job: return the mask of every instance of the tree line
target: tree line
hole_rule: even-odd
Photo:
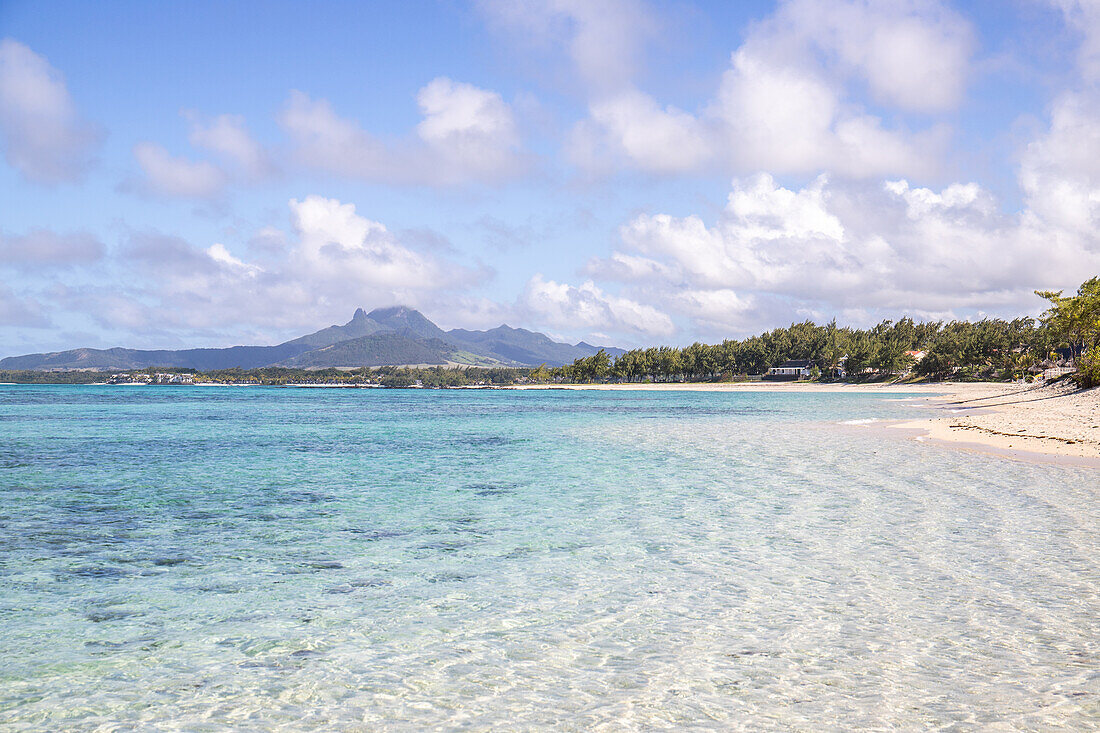
[[[1078,368],[1077,381],[1084,386],[1100,385],[1100,278],[1095,277],[1083,283],[1074,296],[1063,296],[1061,292],[1036,292],[1051,305],[1041,318],[993,319],[919,323],[908,317],[897,321],[885,320],[869,330],[837,326],[835,320],[822,327],[808,320],[741,340],[726,340],[719,344],[696,343],[682,348],[665,346],[631,350],[613,358],[603,350],[564,367],[535,369],[529,377],[534,381],[592,382],[600,381],[651,382],[728,380],[760,374],[789,360],[805,360],[811,363],[813,377],[822,379],[875,380],[905,374],[928,379],[989,380],[1015,380],[1042,371],[1045,366],[1072,363]]]
[[[834,321],[822,327],[807,320],[742,340],[726,340],[719,344],[695,343],[684,348],[658,347],[630,350],[614,358],[603,352],[533,376],[556,380],[583,382],[615,380],[627,383],[726,380],[767,373],[768,369],[791,360],[807,360],[815,378],[862,380],[891,376],[911,371],[916,375],[937,379],[1015,379],[1023,376],[1036,361],[1050,354],[1053,344],[1048,331],[1028,317],[1014,320],[987,319],[977,322],[921,323],[905,318],[895,322],[887,319],[869,330],[840,327]],[[909,352],[926,352],[921,359]]]
[[[312,369],[269,367],[254,369],[226,369],[203,372],[188,369],[154,368],[129,372],[190,373],[196,382],[269,385],[322,384],[403,387],[505,386],[520,383],[543,383],[724,381],[749,378],[790,360],[808,360],[814,379],[861,381],[894,378],[903,374],[935,380],[1011,380],[1027,377],[1047,367],[1070,363],[1077,367],[1076,380],[1084,387],[1100,385],[1100,276],[1083,282],[1075,295],[1044,291],[1035,293],[1048,301],[1049,307],[1039,319],[916,322],[910,318],[885,320],[868,330],[837,326],[835,320],[822,327],[808,320],[741,340],[728,339],[718,344],[695,343],[685,347],[662,346],[630,350],[613,357],[604,350],[560,367],[515,368],[507,367],[365,367],[354,369]],[[45,383],[86,383],[104,380],[103,372],[0,371],[0,382]]]

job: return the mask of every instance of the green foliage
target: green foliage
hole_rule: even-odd
[[[1087,349],[1084,353],[1078,360],[1078,370],[1075,376],[1076,381],[1081,387],[1088,388],[1100,386],[1100,345],[1094,345]]]
[[[1100,356],[1100,277],[1093,277],[1080,285],[1075,296],[1062,296],[1061,292],[1036,291],[1037,295],[1048,300],[1051,305],[1041,319],[1049,334],[1052,345],[1068,347],[1072,355],[1077,361],[1078,372],[1075,378],[1080,385],[1086,387],[1097,386],[1100,382],[1096,363]]]
[[[585,382],[600,381],[607,378],[611,371],[611,358],[602,347],[597,353],[592,356],[575,360],[571,369],[572,380],[578,382]]]
[[[26,370],[0,370],[0,383],[31,384],[89,384],[103,382],[106,378],[106,373],[95,371],[48,371]]]
[[[403,372],[388,375],[381,378],[380,383],[383,387],[394,388],[405,388],[413,386],[416,381],[411,373]]]
[[[813,378],[834,379],[846,371],[846,380],[893,379],[907,374],[934,379],[1020,379],[1061,345],[1071,349],[1079,367],[1078,380],[1082,385],[1100,385],[1100,276],[1083,283],[1075,296],[1063,297],[1060,292],[1037,292],[1052,304],[1038,324],[1030,318],[918,323],[907,317],[895,322],[886,320],[869,329],[840,328],[835,321],[821,327],[807,320],[741,340],[728,340],[712,345],[697,342],[683,348],[665,346],[634,349],[613,358],[604,350],[560,367],[548,368],[543,364],[536,368],[480,367],[457,368],[440,366],[415,369],[402,367],[302,369],[296,368],[225,369],[195,374],[195,381],[272,385],[309,384],[404,387],[420,384],[424,387],[501,386],[521,381],[526,383],[717,381],[739,381],[792,359],[809,359]],[[328,348],[356,353],[332,355],[337,363],[345,358],[361,359],[380,351],[389,359],[398,351],[406,364],[428,355],[408,352],[409,344],[393,333],[346,341]],[[58,372],[0,371],[0,381],[58,383],[103,381],[103,372]],[[442,343],[422,342],[416,348],[439,345],[442,360]],[[919,362],[908,352],[927,352]]]
[[[305,367],[337,367],[353,365],[374,366],[386,364],[444,364],[453,349],[450,345],[438,339],[418,339],[396,333],[384,332],[365,336],[341,342],[296,356],[284,362],[290,366]]]
[[[957,321],[946,324],[932,339],[926,356],[914,369],[915,374],[940,379],[952,377],[970,379],[1018,378],[1024,376],[1028,367],[1044,358],[1047,352],[1043,346],[1048,342],[1042,330],[1029,317],[1010,321],[987,319],[976,322]]]

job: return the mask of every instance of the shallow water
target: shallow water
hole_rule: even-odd
[[[5,730],[524,729],[595,730],[1087,729],[1100,727],[1100,484],[1097,471],[986,458],[881,434],[855,421],[913,416],[909,404],[862,394],[320,390],[0,386],[0,728]]]

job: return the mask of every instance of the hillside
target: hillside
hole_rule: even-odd
[[[485,331],[457,329],[445,332],[417,310],[402,306],[375,309],[369,313],[358,308],[350,321],[342,325],[334,325],[274,346],[244,346],[175,350],[103,349],[81,348],[65,351],[14,356],[0,359],[0,369],[23,370],[65,370],[82,369],[108,371],[166,367],[205,370],[236,368],[246,369],[277,365],[309,367],[346,366],[376,366],[406,364],[442,364],[451,361],[474,364],[501,364],[514,366],[563,365],[596,353],[598,348],[582,342],[575,345],[556,342],[543,334],[504,325]],[[622,353],[622,349],[606,348],[612,356]]]
[[[10,357],[0,360],[0,369],[53,370],[89,369],[103,371],[141,369],[152,367],[170,367],[209,370],[239,367],[245,369],[267,366],[308,350],[307,345],[295,345],[288,342],[277,346],[239,346],[217,349],[205,348],[181,350],[139,350],[122,348],[100,349],[83,348],[66,351]]]
[[[354,312],[352,320],[343,325],[334,325],[287,342],[282,345],[301,345],[310,350],[332,345],[340,342],[365,336],[387,330],[386,326],[376,321],[361,308]]]
[[[576,345],[555,342],[544,334],[504,325],[485,331],[474,331],[455,329],[447,332],[446,337],[451,341],[459,344],[476,353],[490,355],[504,362],[532,366],[544,363],[551,366],[556,366],[595,354],[599,349],[582,342]],[[607,348],[608,353],[614,356],[623,352],[619,349]]]
[[[277,366],[309,368],[351,367],[396,365],[403,364],[445,364],[454,347],[438,339],[417,339],[392,332],[383,332],[341,342],[298,355],[282,362]]]

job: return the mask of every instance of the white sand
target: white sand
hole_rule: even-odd
[[[892,427],[918,430],[923,438],[974,450],[1024,459],[1032,459],[1041,456],[1066,458],[1062,462],[1100,467],[1100,389],[1077,390],[1067,383],[1041,387],[991,384],[987,385],[957,385],[964,388],[928,401],[936,408],[936,416],[929,419],[900,423]]]
[[[932,395],[951,394],[957,386],[973,386],[967,385],[924,384],[828,384],[809,382],[738,382],[734,383],[642,383],[620,384],[561,384],[515,385],[508,389],[547,389],[615,391],[681,391],[704,392],[729,392],[748,391],[822,393],[851,393],[866,392],[882,394],[917,393]]]
[[[717,392],[745,391],[822,393],[921,394],[932,416],[925,419],[895,423],[887,427],[909,430],[915,439],[928,440],[952,447],[1026,460],[1044,460],[1077,465],[1100,467],[1100,388],[1081,391],[1066,383],[1050,386],[991,383],[868,384],[859,385],[777,382],[734,383],[547,385],[519,386],[515,389],[638,390]]]

